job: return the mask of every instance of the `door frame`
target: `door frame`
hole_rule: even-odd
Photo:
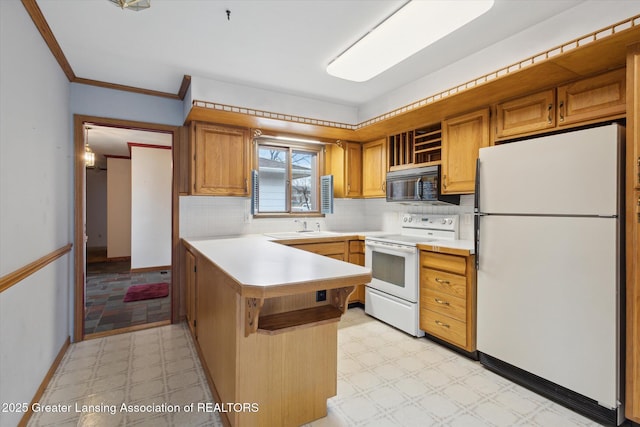
[[[179,165],[180,127],[152,123],[74,114],[73,118],[74,140],[74,283],[74,327],[74,343],[84,340],[85,269],[86,255],[84,237],[84,212],[83,208],[86,196],[85,192],[84,131],[84,124],[88,122],[96,125],[165,133],[172,135],[172,190],[171,203],[172,207],[171,232],[171,323],[176,323],[180,321],[180,281],[178,276],[179,268],[179,189],[180,175]]]

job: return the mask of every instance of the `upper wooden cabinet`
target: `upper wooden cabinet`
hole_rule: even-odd
[[[626,108],[626,74],[624,69],[619,69],[592,77],[587,78],[554,88],[532,94],[497,104],[495,108],[495,134],[496,140],[535,134],[564,127],[583,125],[605,119],[614,119],[624,116]]]
[[[378,140],[363,144],[362,149],[362,178],[363,182],[362,189],[363,197],[386,197],[385,187],[386,183],[387,161],[387,142],[385,138],[383,139]]]
[[[191,194],[198,195],[243,196],[249,196],[250,155],[249,129],[226,127],[194,121],[192,125],[191,151],[193,155],[191,162]]]
[[[620,69],[558,87],[558,97],[557,120],[559,127],[601,118],[624,114],[626,109],[626,74],[625,69]]]
[[[442,193],[451,194],[458,194],[473,193],[475,185],[476,163],[480,148],[490,146],[489,127],[489,109],[484,109],[479,111],[452,118],[444,121],[442,125],[442,168],[441,172],[442,186]]]
[[[358,143],[346,142],[341,145],[343,146],[335,145],[327,146],[326,171],[334,176],[334,197],[362,197],[362,146]]]
[[[496,137],[501,138],[526,133],[546,130],[555,127],[555,113],[554,109],[555,101],[555,90],[551,89],[499,104],[496,107]]]

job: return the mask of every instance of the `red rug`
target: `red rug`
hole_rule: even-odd
[[[127,291],[124,298],[124,302],[128,302],[145,300],[166,297],[169,293],[169,283],[153,283],[151,284],[146,284],[130,286]]]

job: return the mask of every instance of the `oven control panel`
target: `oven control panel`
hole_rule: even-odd
[[[402,214],[402,228],[409,228],[430,229],[441,230],[458,231],[458,215],[435,215]]]

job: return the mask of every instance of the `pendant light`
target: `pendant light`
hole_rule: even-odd
[[[85,150],[84,154],[85,166],[88,167],[94,167],[95,165],[95,154],[92,150],[89,145],[88,137],[90,126],[85,126]]]

